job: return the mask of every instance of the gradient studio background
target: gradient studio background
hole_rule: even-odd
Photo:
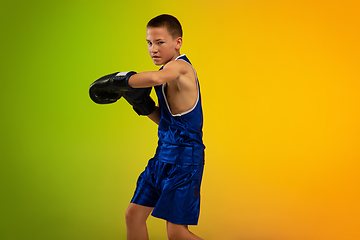
[[[202,208],[199,226],[190,229],[208,240],[360,240],[359,178],[360,108],[359,50],[360,34],[359,1],[204,1],[159,2],[139,1],[44,1],[16,1],[2,0],[0,8],[1,40],[1,189],[0,238],[6,240],[33,240],[125,239],[124,212],[132,195],[137,178],[156,148],[156,126],[144,117],[138,117],[124,100],[111,105],[100,106],[93,103],[88,96],[88,86],[100,76],[117,71],[134,71],[157,70],[147,53],[145,26],[149,19],[161,13],[172,13],[180,19],[185,30],[183,52],[188,55],[198,72],[202,90],[205,117],[204,140],[207,146],[205,171],[202,190]],[[150,217],[148,224],[151,239],[165,239],[165,222]]]

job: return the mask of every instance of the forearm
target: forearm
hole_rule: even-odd
[[[157,106],[156,106],[154,111],[150,114],[148,115],[149,119],[150,119],[158,125],[160,120],[161,113],[160,112],[160,108]]]
[[[163,69],[159,71],[152,71],[142,72],[135,74],[130,77],[128,81],[128,85],[133,88],[144,88],[148,87],[157,86],[169,81],[179,78],[180,74],[180,70],[172,65],[171,66]]]
[[[131,77],[128,82],[129,86],[133,88],[145,88],[154,86],[159,85],[158,80],[156,76],[158,72],[159,71],[148,71],[146,72],[141,72],[136,74],[132,76]]]

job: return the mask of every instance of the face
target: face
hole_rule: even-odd
[[[180,48],[182,44],[182,39],[183,38],[179,37],[175,39],[170,35],[165,27],[159,27],[155,28],[147,28],[147,36],[148,50],[151,57],[155,65],[163,65],[174,59],[180,55]]]

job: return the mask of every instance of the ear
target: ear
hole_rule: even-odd
[[[175,40],[176,44],[175,48],[177,49],[175,50],[180,50],[180,49],[182,45],[183,41],[182,37],[177,37]]]

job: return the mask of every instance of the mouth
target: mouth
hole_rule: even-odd
[[[160,57],[158,56],[152,56],[153,59],[160,59]]]

